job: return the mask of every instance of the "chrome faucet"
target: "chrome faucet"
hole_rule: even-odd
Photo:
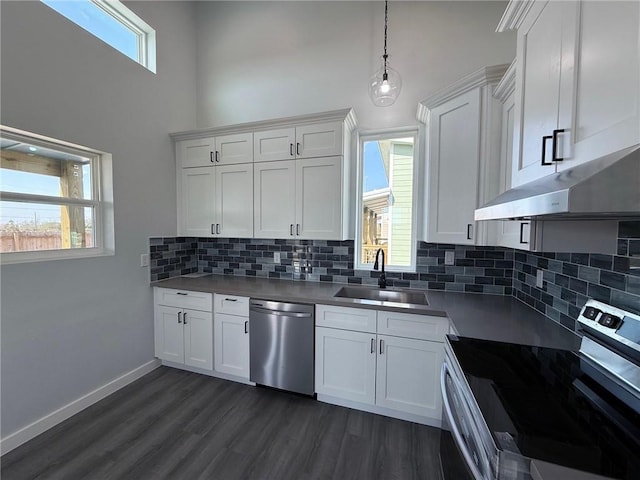
[[[379,269],[379,262],[378,258],[381,252],[382,256],[382,264],[381,273],[378,282],[379,288],[386,288],[386,279],[384,267],[385,259],[385,254],[382,248],[379,248],[376,253],[375,261],[373,267],[374,271]]]

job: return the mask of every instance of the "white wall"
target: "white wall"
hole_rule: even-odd
[[[355,109],[360,129],[368,130],[413,125],[418,102],[463,76],[485,66],[511,62],[515,55],[515,35],[511,33],[494,33],[507,2],[459,1],[432,2],[428,1],[389,2],[389,52],[391,64],[403,77],[403,90],[394,106],[381,108],[373,106],[367,94],[368,78],[378,69],[383,47],[384,2],[305,1],[301,2],[199,2],[197,26],[198,55],[197,82],[198,101],[197,120],[199,127],[208,127],[351,107]]]
[[[31,2],[1,2],[1,123],[7,125],[113,153],[116,255],[112,257],[8,265],[1,268],[1,338],[2,438],[118,376],[153,359],[152,293],[148,281],[148,269],[139,267],[139,254],[148,251],[148,236],[176,234],[175,169],[173,149],[168,133],[193,128],[195,116],[195,11],[192,4],[179,2],[125,2],[157,31],[157,76],[136,64],[41,3]]]

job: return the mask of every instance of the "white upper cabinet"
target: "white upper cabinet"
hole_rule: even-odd
[[[295,128],[284,128],[273,130],[254,132],[254,151],[255,155],[254,162],[260,162],[295,159]]]
[[[198,131],[171,134],[176,142],[178,218],[178,235],[187,236],[257,238],[287,238],[341,240],[349,236],[350,203],[349,176],[351,164],[352,133],[355,129],[355,117],[351,108],[323,113]]]
[[[182,236],[216,236],[249,238],[253,236],[253,211],[252,207],[253,185],[253,164],[233,164],[227,165],[186,168],[179,169],[180,178],[178,204],[178,234]]]
[[[184,140],[180,142],[177,147],[177,154],[182,168],[191,167],[196,167],[212,165],[221,165],[253,162],[253,137],[252,133],[242,133],[212,137],[208,137]]]
[[[513,152],[512,186],[518,186],[550,174],[568,169],[580,164],[636,144],[640,143],[640,2],[575,1],[557,2],[550,1],[522,2],[511,1],[497,30],[517,29],[517,59]]]
[[[341,239],[345,204],[343,200],[343,157],[338,157],[321,158],[268,162],[254,164],[254,222],[256,238]]]
[[[344,123],[340,121],[333,121],[272,130],[258,131],[254,132],[254,141],[255,161],[259,162],[303,158],[311,158],[343,155],[343,135]]]
[[[571,129],[571,146],[563,161],[557,163],[557,170],[561,171],[579,164],[625,148],[640,143],[640,1],[601,2],[583,1],[575,6],[574,15],[579,19],[575,33],[575,62],[573,103],[561,111],[559,127]]]
[[[489,243],[489,235],[494,236],[491,223],[474,221],[475,208],[498,195],[497,172],[499,168],[501,105],[492,95],[493,89],[505,72],[507,65],[499,65],[478,70],[419,104],[417,119],[427,124],[427,154],[426,183],[428,190],[426,201],[426,231],[423,238],[426,242],[483,245]]]

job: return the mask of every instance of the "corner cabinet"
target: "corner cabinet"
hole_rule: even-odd
[[[316,305],[316,390],[319,400],[432,425],[439,426],[441,413],[441,400],[439,384],[439,376],[444,356],[444,337],[449,328],[448,318],[324,305]]]
[[[512,173],[512,185],[517,186],[640,143],[640,2],[569,1],[565,2],[530,1],[526,2],[512,1],[508,5],[497,31],[517,30],[517,56]]]
[[[194,132],[184,132],[171,135],[176,142],[178,235],[208,237],[270,238],[288,238],[342,240],[348,238],[351,230],[349,224],[351,152],[354,146],[355,116],[351,109],[252,123]]]
[[[493,96],[493,90],[509,65],[499,65],[481,69],[471,74],[419,104],[417,118],[427,126],[427,163],[425,184],[429,187],[426,199],[426,230],[423,237],[426,242],[477,245],[486,245],[495,235],[490,224],[474,222],[474,212],[478,206],[495,197],[498,192],[497,172],[499,168],[501,110],[499,102]]]
[[[161,360],[209,371],[213,369],[213,329],[212,298],[211,294],[191,291],[183,291],[154,287],[154,322],[155,356]]]

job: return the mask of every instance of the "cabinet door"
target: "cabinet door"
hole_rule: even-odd
[[[307,158],[343,155],[343,122],[327,122],[316,124],[301,126],[296,128],[296,158]]]
[[[215,138],[216,162],[218,165],[222,165],[244,163],[249,163],[253,162],[253,133],[243,133],[241,134],[236,134],[221,136]]]
[[[531,221],[511,220],[499,221],[499,226],[498,245],[506,247],[529,251],[534,248],[533,242],[534,236],[532,235],[533,229]]]
[[[283,160],[291,159],[295,158],[295,128],[284,128],[286,129],[270,130],[268,131],[254,132],[254,161],[257,162]]]
[[[183,312],[183,318],[185,343],[184,364],[208,370],[213,370],[213,322],[212,313],[185,309]]]
[[[296,163],[296,238],[341,240],[342,234],[342,157],[337,157],[320,158],[299,160]]]
[[[215,139],[210,137],[202,138],[181,141],[176,143],[177,163],[179,168],[192,167],[197,167],[210,165],[214,164]]]
[[[211,236],[213,232],[213,225],[215,221],[215,211],[214,207],[215,201],[214,191],[215,185],[215,169],[212,165],[207,167],[185,168],[181,169],[181,189],[179,199],[178,212],[179,236]]]
[[[480,91],[475,89],[432,109],[429,131],[430,144],[429,151],[429,203],[427,241],[437,243],[474,244],[475,230],[474,212],[478,205],[479,152],[480,138]]]
[[[154,327],[155,349],[155,356],[160,359],[178,363],[184,363],[184,338],[182,318],[182,310],[178,308],[156,305],[154,311]]]
[[[546,154],[544,160],[551,165],[542,165],[543,137],[552,135],[558,124],[558,115],[562,60],[562,34],[564,2],[542,2],[533,6],[529,16],[518,31],[517,44],[517,58],[523,60],[518,62],[516,77],[516,87],[519,97],[516,108],[516,120],[514,144],[514,165],[512,175],[512,185],[517,186],[555,172],[555,164],[551,162],[552,138],[546,140]]]
[[[574,12],[579,21],[576,29],[575,96],[575,106],[561,110],[560,127],[570,129],[573,143],[570,153],[562,162],[558,162],[557,170],[562,171],[579,164],[640,143],[640,2],[608,2],[587,1],[579,3]],[[571,114],[575,115],[572,122]]]
[[[377,355],[376,400],[377,405],[432,418],[440,418],[441,413],[440,372],[444,358],[444,343],[378,335]]]
[[[254,238],[293,238],[294,230],[296,206],[295,181],[295,160],[285,161],[269,162],[254,164]]]
[[[315,372],[316,392],[341,398],[374,405],[375,399],[375,374],[376,368],[375,335],[366,333],[349,331],[320,327],[316,327],[316,358]]]
[[[232,237],[251,238],[253,234],[253,164],[239,164],[235,165],[223,165],[215,167],[216,172],[215,179],[215,196],[216,222],[220,224],[219,235],[225,237]]]
[[[214,318],[215,360],[215,370],[219,372],[233,375],[247,379],[249,378],[249,342],[248,317],[244,317],[232,315],[216,313]]]

